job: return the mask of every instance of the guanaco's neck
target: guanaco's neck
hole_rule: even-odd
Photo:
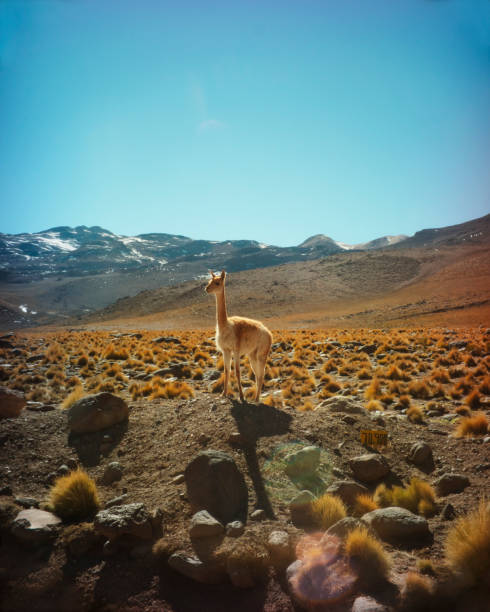
[[[227,313],[225,297],[225,290],[223,286],[223,290],[215,293],[216,301],[216,313],[218,326],[222,327],[226,325],[228,320]]]

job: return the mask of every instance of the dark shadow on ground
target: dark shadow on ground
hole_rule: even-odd
[[[257,507],[264,510],[269,519],[275,518],[272,506],[266,491],[259,465],[256,449],[257,440],[262,437],[282,435],[288,432],[292,420],[291,416],[271,406],[263,404],[258,405],[233,401],[231,411],[232,416],[235,420],[241,440],[241,445],[256,495]]]
[[[77,434],[70,433],[68,439],[68,445],[74,449],[78,456],[80,462],[83,466],[90,467],[100,464],[101,456],[109,454],[120,442],[126,433],[128,428],[128,420],[125,421],[96,432]]]

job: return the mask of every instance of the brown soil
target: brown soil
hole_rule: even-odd
[[[0,497],[1,502],[13,503],[13,497],[30,496],[43,503],[49,491],[48,474],[73,457],[96,479],[103,502],[128,491],[128,502],[144,502],[149,510],[162,508],[164,519],[163,537],[168,550],[193,550],[187,533],[191,509],[186,498],[185,485],[172,483],[175,476],[182,473],[189,461],[202,449],[221,449],[231,454],[245,477],[249,492],[249,514],[258,508],[266,510],[267,520],[248,527],[264,538],[274,529],[284,528],[296,538],[299,532],[291,525],[286,499],[272,498],[263,474],[285,444],[319,445],[339,478],[352,478],[349,459],[367,451],[360,443],[360,429],[385,429],[389,435],[389,446],[383,451],[392,469],[391,483],[407,482],[413,475],[432,482],[437,475],[450,470],[468,475],[471,484],[463,493],[450,495],[439,501],[440,508],[449,501],[459,515],[471,510],[482,496],[490,497],[490,445],[479,438],[457,439],[451,436],[455,428],[455,409],[462,401],[445,399],[438,402],[454,417],[453,422],[441,417],[427,417],[422,425],[411,424],[398,410],[349,415],[318,410],[301,412],[286,402],[280,407],[244,404],[210,393],[208,375],[216,369],[209,367],[202,382],[191,381],[196,394],[192,400],[139,399],[133,402],[124,390],[132,409],[127,424],[110,428],[111,442],[103,440],[107,431],[75,437],[68,435],[65,413],[60,409],[44,412],[27,409],[17,418],[0,421],[0,487],[10,487],[11,493]],[[122,548],[115,556],[105,557],[100,544],[86,555],[76,559],[68,553],[62,536],[51,546],[35,550],[21,547],[4,531],[0,559],[1,610],[76,610],[255,611],[286,612],[294,609],[281,572],[269,574],[260,586],[239,591],[229,584],[211,586],[195,583],[173,572],[147,548],[137,556],[132,547]],[[414,569],[418,558],[430,558],[437,564],[443,561],[444,538],[450,523],[439,514],[429,520],[434,542],[404,547],[385,546],[394,559],[392,594],[376,593],[396,608],[398,585],[407,570]],[[425,441],[432,447],[435,463],[424,472],[407,462],[408,450],[415,441]],[[109,487],[99,481],[107,463],[118,460],[125,468],[122,480]],[[355,373],[337,377],[351,389],[350,396],[364,403],[363,391]],[[485,339],[484,331],[462,330],[448,334],[451,341],[473,338]],[[40,338],[26,335],[16,341],[27,356]],[[346,360],[356,353],[359,345],[342,342],[337,354]],[[431,355],[421,348],[409,347],[407,352],[431,363]],[[326,335],[319,332],[309,339],[317,341],[319,356],[324,347]],[[288,349],[276,348],[270,363],[280,363]],[[484,400],[481,409],[490,417],[489,403]],[[241,443],[235,444],[229,436],[239,432]],[[270,393],[279,382],[270,381],[267,387]],[[376,367],[377,355],[369,358]],[[16,356],[8,355],[15,364]],[[330,333],[330,341],[338,338]]]

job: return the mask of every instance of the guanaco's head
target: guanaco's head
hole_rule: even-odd
[[[206,293],[217,293],[223,289],[225,282],[226,272],[223,270],[220,275],[215,275],[214,272],[210,271],[211,278],[208,283],[205,289]]]

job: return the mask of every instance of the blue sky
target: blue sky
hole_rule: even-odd
[[[214,240],[248,238],[279,245],[297,244],[312,234],[323,233],[343,242],[358,243],[386,234],[413,233],[419,229],[455,224],[490,212],[490,2],[486,0],[235,0],[231,1],[99,0],[5,0],[0,5],[0,231],[7,233],[33,232],[59,225],[99,225],[117,233],[129,235],[156,231]]]

